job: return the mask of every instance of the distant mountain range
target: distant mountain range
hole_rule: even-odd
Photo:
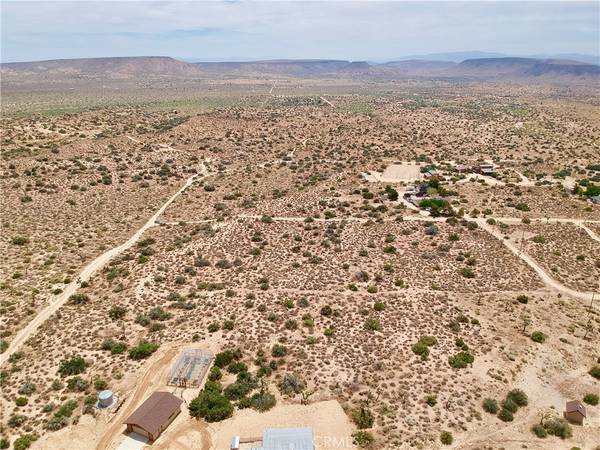
[[[390,61],[418,60],[441,61],[455,62],[458,63],[468,59],[478,59],[501,58],[515,57],[524,58],[547,59],[562,59],[600,65],[600,55],[590,55],[574,53],[548,54],[519,55],[476,51],[463,51],[461,52],[433,53],[429,54],[413,55],[395,58],[391,58]]]
[[[423,55],[433,59],[411,59],[374,63],[339,60],[275,60],[236,62],[212,62],[190,63],[167,57],[130,57],[71,59],[16,63],[7,63],[0,65],[4,81],[9,81],[15,77],[56,78],[107,78],[116,79],[155,78],[214,78],[256,77],[325,78],[342,77],[362,79],[441,78],[476,80],[537,80],[545,82],[600,81],[600,65],[568,59],[505,57],[482,57],[482,52],[467,52],[469,56],[478,56],[457,62],[449,60],[451,54]]]

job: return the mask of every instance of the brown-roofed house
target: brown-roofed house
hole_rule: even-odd
[[[584,420],[586,417],[586,411],[585,407],[581,402],[576,400],[566,402],[566,409],[564,413],[564,417],[570,422],[576,424],[582,425]]]
[[[183,402],[182,400],[168,392],[155,392],[141,404],[129,417],[124,423],[127,427],[127,432],[134,432],[147,437],[152,441],[156,440],[160,435],[181,411],[180,406]]]

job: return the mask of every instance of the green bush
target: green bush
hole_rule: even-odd
[[[218,366],[214,366],[209,370],[208,380],[213,381],[217,381],[221,379],[222,377],[222,373]]]
[[[366,320],[365,325],[364,325],[367,330],[372,331],[380,331],[382,328],[381,324],[379,320],[374,318],[370,318]]]
[[[276,403],[275,397],[272,394],[264,392],[266,393],[256,393],[251,397],[251,401],[250,406],[254,409],[261,412],[267,411],[274,407]]]
[[[525,406],[528,404],[528,398],[525,392],[519,389],[514,389],[510,391],[509,391],[506,398],[511,400],[517,405],[520,407]]]
[[[595,406],[598,405],[599,401],[599,397],[597,394],[591,393],[589,393],[584,396],[583,401],[588,404],[591,405]]]
[[[596,365],[592,367],[588,373],[593,377],[597,379],[600,379],[600,365]]]
[[[352,419],[358,428],[361,429],[371,428],[374,423],[374,418],[372,414],[367,408],[361,407],[353,410],[351,415]]]
[[[502,409],[498,414],[498,418],[503,421],[506,422],[512,422],[514,419],[513,413],[510,411],[506,409]]]
[[[244,383],[240,383],[236,382],[227,386],[223,392],[223,395],[228,399],[234,401],[239,400],[247,395],[251,391],[251,387]]]
[[[437,396],[435,395],[427,395],[425,399],[425,403],[429,406],[432,407],[436,405],[437,403]]]
[[[411,348],[414,353],[421,356],[421,359],[426,360],[429,354],[429,347],[420,341],[416,343],[411,347]]]
[[[533,433],[539,438],[543,438],[547,437],[548,434],[546,430],[543,425],[539,424],[537,424],[532,427],[532,429]]]
[[[101,391],[107,389],[108,385],[108,384],[105,380],[101,379],[97,379],[94,383],[94,389],[97,391]]]
[[[127,311],[128,310],[124,307],[117,305],[111,307],[108,314],[111,319],[115,320],[120,319],[124,317]]]
[[[564,419],[560,418],[551,418],[553,419],[546,420],[543,425],[547,432],[547,433],[561,438],[562,439],[566,439],[572,437],[572,431],[571,427],[568,422]]]
[[[237,374],[241,372],[244,372],[248,370],[248,368],[245,363],[238,361],[233,361],[228,365],[227,370],[230,373]]]
[[[205,389],[203,390],[212,392],[221,393],[223,390],[221,383],[214,381],[209,380],[205,383],[204,388]]]
[[[89,382],[82,378],[78,376],[76,376],[67,380],[67,389],[70,391],[74,391],[81,392],[86,391],[89,386]]]
[[[272,352],[271,353],[273,357],[282,357],[286,355],[287,353],[287,348],[284,346],[279,344],[275,344],[272,348]]]
[[[62,360],[59,367],[58,372],[61,376],[76,375],[84,372],[87,367],[85,360],[81,357],[74,357],[70,359]]]
[[[433,346],[437,344],[437,339],[433,336],[427,335],[423,335],[418,341],[428,346]]]
[[[216,354],[214,362],[215,366],[220,367],[218,368],[223,368],[233,361],[234,357],[233,351],[227,350]]]
[[[79,292],[81,293],[76,293],[71,295],[69,298],[69,302],[72,304],[79,305],[84,304],[89,302],[89,298],[87,294],[83,293]]]
[[[8,420],[7,423],[9,427],[14,428],[19,427],[24,424],[27,420],[27,417],[23,415],[16,414],[12,414]]]
[[[442,431],[440,435],[440,441],[445,445],[451,445],[453,442],[453,438],[452,434],[448,431]]]
[[[373,307],[375,311],[379,311],[378,312],[385,310],[385,304],[382,302],[375,302]]]
[[[28,399],[25,397],[19,397],[15,399],[15,403],[18,407],[22,407],[28,404]]]
[[[29,239],[25,237],[19,236],[15,236],[17,237],[12,238],[12,243],[15,245],[22,246],[28,243],[29,241]]]
[[[77,401],[73,400],[68,400],[63,404],[55,414],[56,417],[70,417],[75,409],[76,409],[78,405]]]
[[[495,414],[497,413],[499,408],[498,406],[498,402],[494,399],[490,398],[486,398],[483,402],[483,409],[487,412],[491,414]]]
[[[534,331],[531,335],[531,339],[535,342],[539,343],[543,343],[545,341],[546,337],[546,335],[540,331]]]
[[[475,274],[473,270],[471,268],[467,267],[464,267],[466,268],[461,269],[461,275],[466,278],[475,278]]]
[[[150,319],[160,321],[165,321],[171,318],[172,316],[170,313],[166,312],[163,308],[159,307],[155,307],[149,311],[148,316]]]
[[[234,408],[229,399],[220,393],[205,389],[190,403],[189,407],[190,415],[196,418],[203,418],[208,422],[216,422],[226,419],[232,415]]]
[[[372,445],[374,441],[374,438],[370,432],[362,430],[352,433],[353,443],[359,447],[362,448],[368,447]]]
[[[138,343],[138,345],[130,349],[129,352],[129,358],[135,360],[139,360],[147,358],[153,354],[159,347],[159,344],[151,343],[143,340]]]
[[[502,408],[509,411],[514,414],[518,411],[519,407],[519,405],[509,398],[506,398],[502,403]]]
[[[279,384],[279,388],[282,393],[286,395],[298,394],[304,390],[306,386],[305,382],[296,374],[292,373],[286,373],[282,378]]]
[[[30,447],[32,443],[36,440],[36,437],[30,434],[26,434],[21,436],[14,441],[13,446],[14,450],[24,450]]]
[[[474,363],[474,357],[468,352],[462,351],[450,357],[449,358],[449,363],[451,367],[456,368],[466,368],[470,364]]]
[[[63,428],[68,425],[68,421],[66,417],[60,416],[53,416],[53,417],[49,419],[45,426],[48,430],[52,431],[56,431]]]

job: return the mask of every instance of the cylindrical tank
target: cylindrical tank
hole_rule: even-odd
[[[102,390],[98,395],[98,407],[103,408],[111,406],[113,402],[113,394],[111,390]]]

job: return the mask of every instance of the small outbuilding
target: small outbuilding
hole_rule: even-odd
[[[181,411],[182,400],[170,393],[166,392],[154,392],[151,396],[142,403],[127,419],[124,423],[127,425],[127,432],[133,432],[148,437],[149,441],[155,441],[160,435],[177,416]]]
[[[484,175],[494,175],[495,173],[495,165],[493,164],[484,163],[479,165],[479,172]]]
[[[251,447],[250,450],[315,450],[314,437],[312,428],[304,427],[306,428],[266,428],[263,432],[261,446],[259,447]],[[231,443],[231,450],[235,450],[239,449],[240,442],[248,442],[260,440],[260,438],[254,438],[242,439],[238,436],[233,436]]]
[[[315,450],[314,437],[312,428],[305,427],[307,428],[268,428],[263,431],[262,450],[283,450],[287,449],[302,450]]]
[[[582,425],[586,417],[586,411],[585,407],[581,402],[576,400],[566,402],[566,409],[563,414],[565,419],[574,424]]]

